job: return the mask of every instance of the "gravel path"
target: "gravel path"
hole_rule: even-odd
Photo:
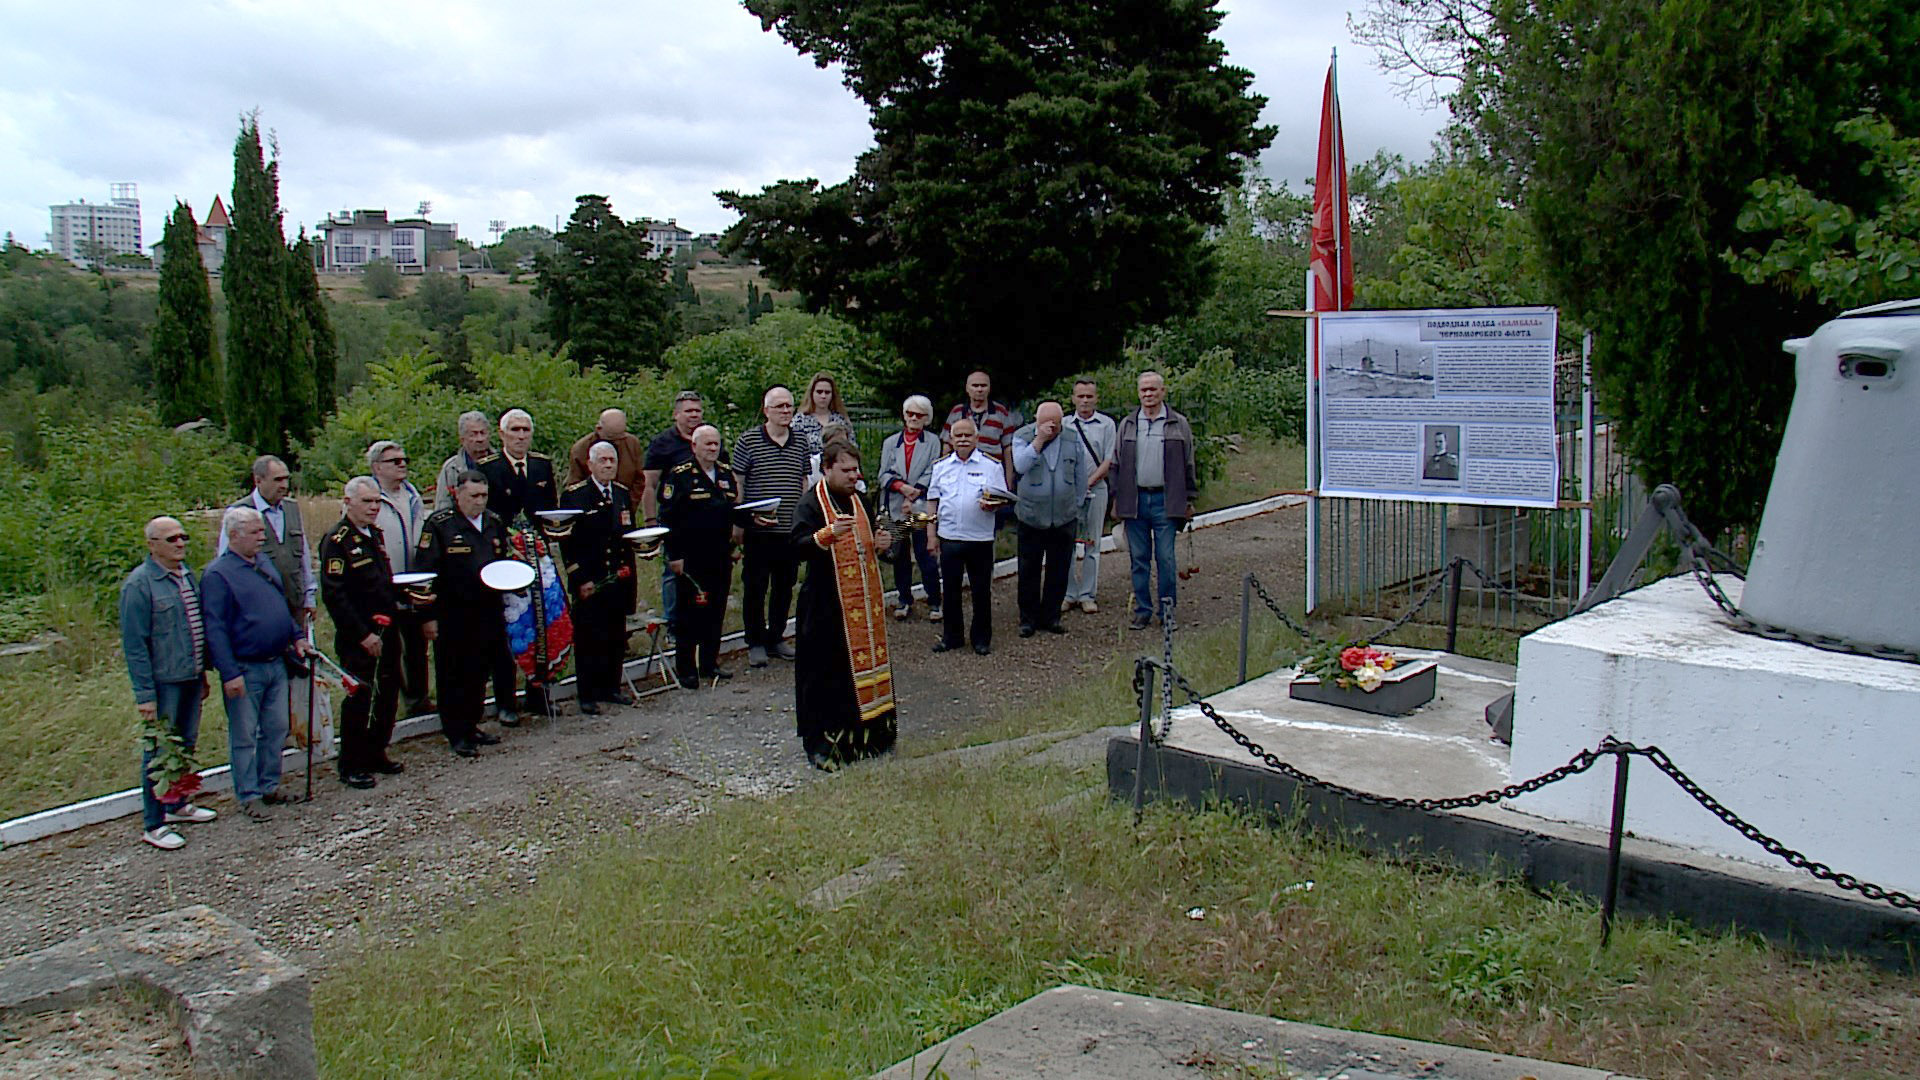
[[[129,819],[0,851],[0,956],[41,948],[84,930],[191,903],[209,903],[259,933],[264,945],[320,973],[334,957],[363,945],[406,941],[455,913],[536,882],[550,859],[608,832],[659,827],[700,814],[719,798],[776,796],[814,779],[793,733],[791,670],[780,662],[754,672],[735,657],[736,678],[715,690],[659,695],[600,718],[572,716],[504,732],[504,742],[475,760],[454,759],[439,736],[412,740],[394,749],[408,770],[371,791],[351,791],[334,782],[331,765],[317,770],[313,803],[278,808],[270,823],[241,820],[228,797],[210,802],[223,816],[208,826],[180,826],[190,843],[178,852],[162,853],[138,841],[138,820]],[[1068,635],[1017,638],[1013,580],[995,583],[995,653],[929,653],[937,630],[923,620],[892,624],[903,753],[970,729],[999,709],[1041,704],[1118,653],[1156,647],[1157,636],[1125,632],[1127,579],[1124,555],[1104,559],[1099,615],[1070,614]],[[1252,569],[1279,596],[1300,590],[1303,510],[1297,507],[1193,533],[1200,573],[1181,587],[1182,618],[1193,626],[1237,621],[1241,575]]]

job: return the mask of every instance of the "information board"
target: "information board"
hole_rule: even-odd
[[[1551,307],[1330,312],[1317,315],[1319,495],[1549,508],[1557,505],[1559,490],[1553,387],[1558,311]]]

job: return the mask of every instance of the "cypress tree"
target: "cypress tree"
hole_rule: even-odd
[[[313,247],[302,226],[297,239],[289,251],[288,272],[288,289],[297,319],[304,327],[315,391],[313,419],[315,426],[333,411],[335,403],[335,381],[338,363],[338,343],[317,278]]]
[[[222,414],[218,347],[215,335],[208,277],[197,247],[197,224],[188,204],[178,203],[163,232],[163,261],[159,278],[157,315],[151,339],[152,373],[162,422],[176,426],[205,416],[218,421]]]
[[[278,202],[278,162],[264,160],[256,112],[245,117],[235,144],[232,221],[222,283],[228,306],[226,389],[228,426],[233,438],[258,450],[287,455],[293,442],[310,436],[315,396],[311,360],[289,298],[286,265],[288,254]]]

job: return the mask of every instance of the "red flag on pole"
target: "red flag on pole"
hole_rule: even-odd
[[[1348,310],[1353,300],[1353,270],[1351,265],[1346,163],[1337,91],[1336,69],[1331,63],[1325,83],[1314,194],[1310,265],[1311,295],[1307,298],[1310,311]]]

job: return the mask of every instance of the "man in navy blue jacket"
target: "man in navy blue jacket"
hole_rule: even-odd
[[[288,610],[280,575],[270,559],[260,556],[267,532],[260,512],[245,506],[227,509],[221,524],[228,549],[205,568],[201,589],[208,650],[221,680],[229,727],[229,744],[233,789],[242,813],[256,822],[270,819],[269,805],[290,801],[276,792],[281,773],[281,754],[288,732],[288,659],[311,651]]]

